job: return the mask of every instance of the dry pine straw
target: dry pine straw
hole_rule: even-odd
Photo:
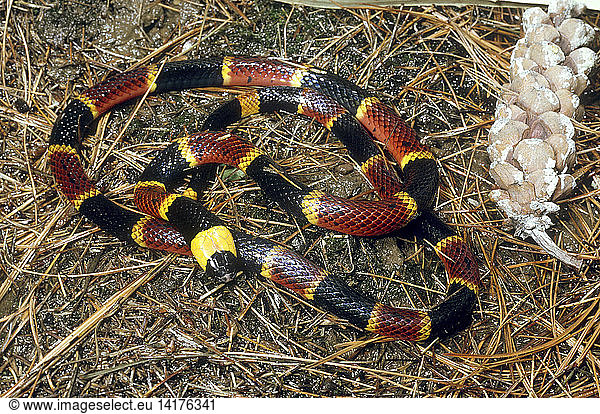
[[[553,238],[588,261],[579,275],[547,256],[528,241],[515,239],[487,195],[491,184],[485,168],[485,146],[496,87],[506,79],[510,49],[519,35],[518,9],[440,8],[325,11],[278,6],[286,18],[274,55],[285,56],[297,33],[286,26],[301,16],[320,18],[332,27],[303,53],[304,59],[333,70],[350,71],[355,82],[368,86],[386,63],[404,53],[420,56],[419,67],[408,62],[401,69],[410,74],[397,91],[382,91],[383,98],[394,99],[410,124],[428,115],[436,126],[427,139],[439,156],[442,179],[438,205],[448,222],[472,241],[485,281],[475,322],[469,330],[433,346],[391,342],[362,333],[271,284],[250,275],[227,287],[203,279],[190,259],[146,252],[119,244],[79,217],[56,191],[43,154],[52,123],[70,92],[90,85],[114,67],[125,68],[118,54],[89,43],[53,50],[36,32],[35,15],[44,4],[8,2],[11,7],[3,29],[0,116],[2,155],[0,159],[1,252],[0,267],[0,392],[6,396],[188,396],[192,395],[245,396],[600,396],[598,339],[600,333],[598,260],[598,191],[592,187],[598,157],[600,109],[593,95],[588,96],[587,117],[578,125],[579,187],[557,218]],[[182,103],[169,95],[150,100],[99,122],[95,136],[86,141],[91,175],[99,178],[113,199],[130,206],[133,177],[142,169],[157,143],[129,140],[126,123],[151,118],[163,108]],[[327,181],[339,165],[349,164],[346,154],[320,129],[294,119],[276,118],[248,120],[237,131],[274,150],[277,159],[309,182]],[[298,238],[307,237],[303,250],[330,266],[339,266],[337,256],[322,247],[329,239],[311,229],[300,229],[274,206],[266,207],[252,182],[220,180],[213,185],[209,206],[233,223],[282,243],[297,243]],[[259,24],[254,2],[214,2],[168,38],[135,64],[176,56],[190,57],[181,48],[189,39],[223,39],[229,27]],[[445,286],[425,277],[429,271],[442,272],[430,251],[409,241],[400,252],[407,268],[417,268],[417,278],[402,282],[403,272],[362,274],[363,280],[378,288],[377,297],[393,301],[387,290],[406,291],[406,305],[429,306]],[[69,63],[85,69],[73,82],[56,85],[48,74],[49,66]],[[199,111],[210,111],[221,91],[184,93],[185,102]],[[366,57],[348,68],[347,45],[356,45]],[[144,132],[153,139],[152,128],[171,138],[160,123]],[[177,7],[162,1],[160,5],[178,14]],[[598,13],[586,16],[597,27]],[[369,253],[369,245],[357,242],[360,249]],[[332,242],[355,243],[335,236]]]

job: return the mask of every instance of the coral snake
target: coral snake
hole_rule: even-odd
[[[437,167],[432,153],[390,107],[346,79],[314,67],[267,58],[227,57],[172,62],[133,69],[104,80],[70,100],[52,130],[48,151],[51,170],[60,190],[83,215],[109,234],[140,246],[195,256],[202,268],[226,280],[242,269],[257,273],[297,293],[317,306],[366,330],[397,339],[418,341],[450,335],[470,324],[480,282],[478,268],[468,245],[431,211],[438,184]],[[239,168],[254,180],[287,211],[319,226],[354,235],[371,236],[392,234],[411,221],[419,236],[432,246],[444,265],[449,277],[447,298],[429,311],[398,308],[379,303],[351,289],[341,280],[295,252],[268,240],[231,228],[196,201],[205,176],[204,169],[215,163],[225,163]],[[79,154],[81,139],[92,122],[115,106],[148,93],[156,94],[193,88],[248,85],[265,87],[239,96],[213,112],[206,121],[202,132],[176,140],[151,161],[135,187],[134,199],[142,214],[124,208],[107,199],[87,176]],[[224,132],[224,128],[244,116],[278,110],[311,116],[341,140],[380,196],[380,201],[355,201],[342,199],[310,188],[289,176],[262,151],[237,136]],[[372,138],[381,142],[397,161],[402,181],[383,156]],[[190,175],[189,188],[180,195],[172,194],[173,188]]]

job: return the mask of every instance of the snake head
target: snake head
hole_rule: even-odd
[[[221,282],[225,283],[230,281],[239,273],[243,270],[242,263],[238,257],[234,239],[230,230],[223,225],[217,225],[199,232],[194,237],[190,243],[191,251],[198,262],[207,275],[218,278]]]
[[[206,274],[210,277],[216,277],[220,282],[225,283],[229,282],[234,279],[237,275],[243,271],[243,267],[239,259],[230,251],[217,251],[208,259],[206,267]]]

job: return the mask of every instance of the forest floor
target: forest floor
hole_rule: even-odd
[[[580,272],[562,265],[529,240],[517,239],[487,194],[494,188],[488,173],[487,135],[493,120],[497,91],[507,79],[511,49],[521,35],[519,9],[472,7],[447,7],[322,10],[265,1],[91,0],[71,1],[5,1],[0,74],[0,396],[179,397],[208,396],[285,397],[307,396],[410,397],[600,396],[600,267],[600,203],[593,183],[600,156],[600,112],[597,76],[583,99],[587,116],[577,124],[578,189],[562,202],[549,235],[562,247],[586,261]],[[147,63],[237,54],[277,57],[314,65],[346,77],[391,104],[435,152],[442,179],[435,210],[472,245],[484,281],[472,326],[454,336],[428,345],[386,340],[351,326],[259,276],[248,274],[225,285],[205,277],[192,259],[127,246],[99,230],[79,214],[56,189],[45,155],[50,129],[70,97],[111,74]],[[432,251],[407,234],[405,240],[355,238],[299,226],[265,196],[251,180],[224,168],[205,196],[207,206],[233,225],[291,247],[347,281],[349,285],[385,303],[427,310],[442,300],[447,284],[443,266]],[[174,139],[197,129],[211,111],[243,88],[212,89],[152,96],[136,111],[126,105],[101,118],[82,146],[90,174],[111,199],[132,207],[132,190],[137,176],[156,152]],[[236,125],[233,130],[260,146],[298,178],[311,186],[346,197],[368,193],[370,188],[340,143],[308,119],[280,114],[250,118]],[[584,19],[598,28],[600,12],[589,12]]]

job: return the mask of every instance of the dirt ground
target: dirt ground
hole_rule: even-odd
[[[45,2],[8,0],[0,8],[3,18],[0,99],[0,284],[0,396],[171,397],[216,396],[290,397],[307,396],[407,397],[600,396],[600,355],[599,190],[594,189],[600,139],[600,112],[597,76],[583,99],[588,115],[577,125],[578,189],[562,203],[550,235],[560,246],[586,260],[581,272],[565,267],[528,240],[517,239],[487,194],[493,188],[488,172],[487,131],[492,122],[498,86],[506,81],[511,48],[520,36],[520,9],[443,7],[346,10],[320,10],[266,1],[90,0]],[[46,147],[51,127],[70,96],[121,70],[148,62],[222,55],[270,56],[310,63],[346,77],[391,103],[436,153],[442,179],[436,210],[472,245],[484,282],[472,326],[455,336],[429,345],[386,340],[366,333],[326,313],[268,281],[249,273],[225,286],[203,275],[192,259],[127,246],[104,234],[80,216],[57,190],[47,164]],[[447,283],[443,267],[433,252],[406,233],[406,239],[361,239],[298,226],[251,181],[225,167],[205,195],[206,205],[234,226],[290,246],[346,280],[349,285],[385,303],[427,310],[443,298]],[[173,139],[198,129],[210,111],[244,89],[191,90],[149,98],[132,117],[132,106],[124,106],[103,117],[83,145],[91,176],[111,199],[131,207],[134,181],[154,154]],[[262,148],[300,179],[322,190],[349,197],[370,191],[341,144],[308,120],[282,114],[249,118],[233,129]],[[599,12],[589,12],[584,19],[598,28]]]

